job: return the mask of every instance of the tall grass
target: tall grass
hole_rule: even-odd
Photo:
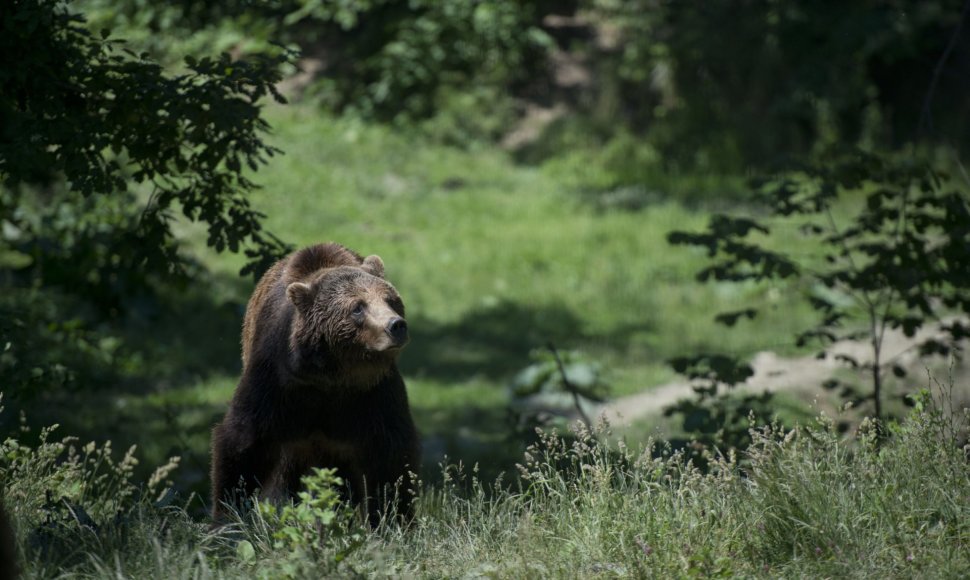
[[[257,509],[222,531],[211,532],[163,494],[161,502],[125,476],[124,462],[99,461],[112,473],[99,488],[87,462],[40,460],[63,456],[67,449],[47,438],[34,448],[7,440],[0,469],[4,501],[16,526],[27,577],[209,578],[214,577],[318,577],[325,575],[452,577],[699,577],[722,576],[793,577],[962,577],[970,567],[970,448],[958,444],[968,416],[949,413],[926,394],[915,411],[883,437],[868,423],[851,437],[838,436],[829,417],[789,431],[771,427],[754,433],[754,444],[744,457],[712,457],[711,470],[704,474],[690,465],[684,455],[654,441],[637,450],[611,438],[605,424],[589,431],[579,426],[569,434],[542,433],[513,474],[494,484],[478,481],[475,467],[445,466],[442,484],[420,486],[415,520],[405,527],[390,521],[371,531],[351,512],[334,504],[320,481],[308,488],[319,493],[291,509]]]

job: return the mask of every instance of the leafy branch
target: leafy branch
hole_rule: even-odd
[[[820,164],[795,166],[790,172],[755,183],[772,218],[801,220],[801,233],[817,240],[823,250],[821,264],[786,252],[764,249],[772,231],[759,220],[715,215],[704,233],[671,232],[667,240],[672,244],[704,247],[715,262],[697,274],[699,282],[798,279],[805,287],[817,289],[805,298],[819,316],[817,324],[796,334],[796,345],[820,344],[819,357],[830,356],[869,375],[867,389],[832,379],[824,384],[854,403],[871,402],[875,418],[885,418],[885,376],[888,371],[901,378],[907,373],[894,359],[885,360],[884,343],[887,329],[899,329],[909,338],[929,323],[937,322],[944,337],[919,341],[920,355],[958,355],[961,341],[970,335],[965,318],[940,324],[943,313],[970,314],[970,211],[966,193],[957,189],[943,174],[924,164],[893,160],[860,151],[830,153]],[[674,369],[706,384],[698,390],[701,403],[716,395],[718,384],[729,388],[746,379],[745,366],[732,356],[710,354],[671,360]],[[828,351],[833,342],[866,338],[872,355],[870,362]],[[755,318],[760,310],[751,308],[717,315],[716,322],[732,327],[742,318]],[[668,411],[687,413],[692,403],[686,402]],[[850,216],[844,227],[837,224],[836,213]],[[749,241],[752,231],[764,235],[760,240]],[[848,210],[858,201],[863,202],[857,211]]]
[[[70,11],[63,0],[28,0],[16,3],[0,24],[0,49],[11,63],[0,75],[0,180],[9,194],[2,216],[15,227],[29,228],[12,209],[19,204],[22,184],[49,188],[63,179],[70,190],[85,198],[94,195],[124,197],[131,203],[140,183],[150,185],[152,192],[138,219],[128,225],[130,239],[146,251],[121,266],[125,268],[146,267],[180,274],[183,264],[175,250],[171,228],[176,209],[189,219],[207,224],[209,245],[219,251],[239,251],[242,243],[249,246],[247,272],[256,273],[269,257],[286,251],[285,243],[261,230],[262,215],[251,207],[245,196],[257,186],[242,171],[255,170],[280,151],[262,140],[270,126],[259,116],[263,97],[284,101],[274,86],[281,79],[280,66],[294,55],[285,51],[275,56],[259,55],[236,61],[228,55],[185,60],[185,71],[171,75],[145,54],[136,54],[104,31],[98,36],[89,31],[82,16]]]

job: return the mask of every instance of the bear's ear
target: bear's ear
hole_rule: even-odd
[[[305,283],[299,282],[295,282],[288,285],[286,291],[287,297],[297,308],[300,312],[307,312],[313,301],[311,286]]]
[[[382,259],[376,255],[370,255],[365,258],[361,266],[362,269],[375,276],[382,278],[384,277],[384,265]]]

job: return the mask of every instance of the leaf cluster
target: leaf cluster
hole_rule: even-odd
[[[683,415],[682,427],[685,432],[693,436],[695,442],[706,448],[735,449],[746,449],[751,442],[751,430],[769,423],[774,419],[773,396],[771,392],[728,395],[728,391],[743,383],[754,374],[752,367],[730,355],[711,353],[672,358],[669,362],[672,368],[689,379],[696,397],[688,399],[683,399],[664,409],[664,416]],[[702,453],[695,453],[692,458],[700,465],[706,465],[707,461]]]
[[[364,532],[352,507],[342,499],[340,491],[345,483],[336,474],[336,470],[315,468],[301,479],[303,488],[297,495],[297,501],[278,506],[265,502],[258,503],[261,519],[272,527],[274,543],[272,550],[290,555],[282,570],[285,577],[301,577],[300,571],[312,563],[318,571],[321,567],[336,572],[343,561],[364,543]],[[239,545],[238,553],[245,559],[251,559],[254,555],[252,544],[247,541]]]
[[[125,224],[132,242],[155,251],[145,252],[141,262],[123,264],[129,268],[145,267],[165,271],[179,270],[180,261],[174,249],[171,231],[174,209],[208,226],[208,244],[218,250],[238,251],[245,242],[252,262],[246,271],[256,271],[268,255],[278,254],[283,244],[260,228],[260,214],[251,207],[244,195],[256,186],[244,175],[243,168],[254,170],[279,151],[262,140],[269,126],[259,116],[261,98],[268,96],[283,101],[273,85],[280,80],[279,66],[289,55],[233,60],[227,53],[217,58],[187,59],[184,73],[170,74],[145,54],[136,54],[104,32],[100,36],[89,32],[82,17],[69,11],[63,0],[24,0],[5,15],[0,32],[0,48],[11,62],[0,74],[0,180],[6,189],[2,218],[19,230],[25,219],[17,213],[24,184],[51,189],[63,178],[68,189],[86,198],[95,195],[123,196],[135,190],[151,195],[138,212],[127,212],[136,222]]]
[[[966,192],[942,173],[923,163],[895,160],[860,151],[834,156],[817,165],[801,167],[799,173],[759,183],[760,189],[774,216],[805,218],[800,231],[818,240],[823,249],[822,264],[815,265],[806,273],[825,288],[850,299],[838,301],[835,294],[817,293],[809,298],[811,306],[822,316],[819,325],[797,336],[799,346],[815,339],[824,345],[843,338],[860,338],[857,332],[839,332],[847,318],[862,310],[881,336],[885,328],[900,329],[910,338],[923,326],[949,312],[970,313],[970,204]],[[958,319],[940,326],[947,338],[922,341],[921,354],[949,354],[970,329]],[[835,216],[836,205],[854,191],[862,195],[863,204],[847,224],[839,224]]]

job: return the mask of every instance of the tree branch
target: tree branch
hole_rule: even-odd
[[[547,346],[553,355],[565,389],[572,394],[575,406],[581,418],[588,428],[592,428],[592,423],[582,408],[580,403],[578,390],[574,387],[568,379],[565,370],[564,365],[554,344],[551,341]]]

